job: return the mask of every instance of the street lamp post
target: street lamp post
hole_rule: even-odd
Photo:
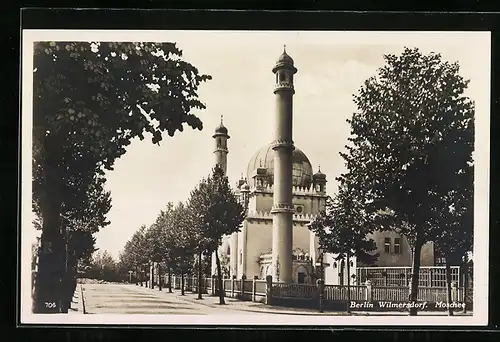
[[[129,283],[132,283],[132,275],[133,271],[130,270],[128,271],[129,275]]]

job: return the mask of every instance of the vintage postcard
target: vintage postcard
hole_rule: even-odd
[[[248,31],[197,31],[23,30],[22,35],[22,138],[21,323],[188,325],[438,325],[455,326],[486,325],[488,312],[488,272],[490,85],[490,32]]]

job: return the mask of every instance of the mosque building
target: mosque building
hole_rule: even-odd
[[[356,258],[350,258],[350,275],[346,271],[345,262],[337,263],[331,254],[321,254],[318,248],[318,238],[309,230],[307,226],[324,207],[327,197],[327,176],[317,167],[314,173],[312,164],[305,153],[294,144],[292,134],[294,82],[293,77],[297,70],[292,59],[285,50],[279,58],[272,70],[277,76],[273,94],[277,97],[275,115],[275,139],[258,150],[250,159],[243,175],[236,185],[236,191],[242,202],[247,208],[247,214],[240,231],[224,238],[219,250],[220,254],[229,256],[229,269],[231,276],[264,279],[271,274],[273,281],[289,283],[312,283],[315,279],[314,268],[321,264],[326,284],[345,284],[348,276],[356,274]],[[405,239],[394,233],[376,232],[373,237],[376,240],[383,266],[408,266],[408,247]],[[215,161],[226,173],[227,163],[229,131],[221,121],[213,136],[215,143]],[[431,264],[429,253],[423,250],[423,264]],[[215,258],[212,258],[212,274],[216,274],[215,269]],[[391,247],[387,245],[390,239]]]

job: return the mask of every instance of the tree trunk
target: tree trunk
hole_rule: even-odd
[[[350,310],[351,295],[350,292],[350,262],[349,257],[350,259],[350,253],[348,252],[346,253],[347,265],[347,311],[349,314]]]
[[[467,297],[468,277],[468,263],[466,257],[462,267],[463,271],[463,301],[464,305],[463,309],[463,313],[466,313],[467,311]]]
[[[202,253],[200,250],[198,257],[198,299],[202,299]]]
[[[154,282],[155,278],[154,263],[155,262],[150,261],[148,262],[149,276],[149,288],[154,289],[155,281]]]
[[[218,251],[216,249],[215,253],[217,270],[217,280],[219,287],[219,298],[220,302],[219,303],[220,305],[224,305],[225,304],[224,295],[225,295],[222,282],[221,265],[220,260],[218,255]]]
[[[171,269],[170,265],[166,266],[168,267],[168,292],[171,293],[172,293],[172,284],[171,273]]]
[[[35,313],[58,313],[62,311],[64,293],[62,285],[62,279],[65,273],[65,242],[61,233],[61,201],[55,196],[46,196],[43,203],[42,214],[43,224],[41,238],[41,249],[39,259],[38,270],[36,280],[36,304],[34,310]]]
[[[418,236],[415,240],[415,244],[413,254],[412,266],[411,283],[411,288],[409,296],[409,302],[417,303],[418,293],[419,278],[420,264],[421,250],[423,243]],[[413,316],[417,315],[417,308],[411,307],[409,310],[409,316]]]
[[[162,291],[162,278],[161,265],[159,261],[158,263],[158,267],[157,271],[158,277],[158,287],[159,291]]]
[[[448,307],[448,314],[449,316],[453,316],[453,310],[450,305],[452,302],[451,275],[451,271],[449,263],[449,258],[445,258],[445,267],[446,287],[446,291]]]
[[[185,285],[184,270],[181,270],[181,295],[183,296],[185,295],[185,291],[184,289]]]

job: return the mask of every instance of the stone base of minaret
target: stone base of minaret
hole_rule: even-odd
[[[293,247],[293,209],[284,205],[282,208],[273,208],[272,213],[275,214],[273,218],[273,244],[272,253],[273,275],[273,281],[284,283],[293,283],[292,251]]]

